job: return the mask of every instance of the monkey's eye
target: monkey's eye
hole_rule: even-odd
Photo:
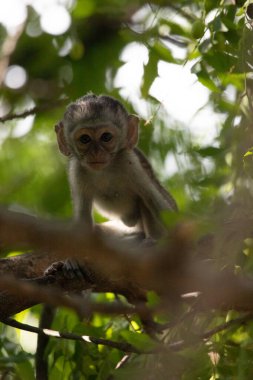
[[[113,135],[111,133],[107,132],[106,132],[102,134],[100,138],[103,142],[109,142],[113,137]]]
[[[91,140],[90,136],[86,134],[84,134],[79,137],[79,141],[84,144],[86,144],[90,142]]]

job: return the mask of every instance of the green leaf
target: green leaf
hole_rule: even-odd
[[[222,29],[222,24],[220,14],[218,14],[208,25],[209,28],[214,32],[221,31]]]
[[[124,330],[125,331],[121,331],[120,335],[130,344],[132,345],[141,351],[147,351],[152,350],[155,346],[156,345],[154,341],[147,335]]]
[[[166,226],[170,229],[174,228],[177,224],[183,222],[184,218],[184,216],[182,213],[178,212],[166,211],[162,211],[161,214],[162,221],[164,222]]]
[[[49,373],[49,380],[53,380],[57,379],[68,380],[70,377],[73,370],[73,363],[68,359],[64,356],[59,356],[54,364],[54,365],[50,372]]]
[[[221,82],[222,85],[226,86],[230,85],[234,85],[239,91],[243,91],[245,86],[245,74],[239,73],[219,73],[219,78]]]
[[[182,61],[173,57],[173,56],[170,49],[162,43],[157,41],[154,44],[151,48],[150,46],[150,50],[154,52],[158,55],[159,59],[166,61],[167,62],[180,64],[178,63],[182,62]]]
[[[252,156],[253,154],[253,147],[252,150],[246,152],[243,157]]]
[[[203,157],[211,157],[216,156],[222,152],[222,150],[221,149],[216,147],[209,146],[207,147],[198,149],[195,151]]]
[[[76,4],[72,13],[74,18],[78,19],[82,19],[90,16],[95,12],[96,8],[96,6],[95,1],[91,0],[85,0],[85,2],[79,1]]]
[[[178,23],[172,21],[168,19],[161,18],[159,23],[160,25],[164,25],[164,24],[168,26],[170,31],[169,35],[176,35],[180,36],[189,37],[189,31],[181,25]]]
[[[216,70],[219,72],[229,72],[231,68],[235,66],[237,62],[236,57],[235,57],[224,52],[216,51],[217,52],[212,52],[208,51],[210,52],[206,54],[203,54],[203,59],[211,66]]]
[[[205,8],[205,9],[207,13],[214,9],[217,9],[215,8],[219,7],[220,3],[220,0],[205,0],[204,4]]]
[[[226,27],[230,30],[236,29],[237,27],[237,23],[235,19],[236,14],[237,10],[235,6],[233,5],[229,5],[226,7],[226,11],[221,13],[222,22],[223,22]]]
[[[241,37],[237,30],[228,30],[223,33],[226,39],[229,43],[228,47],[233,47],[234,44],[236,46],[234,46],[237,50],[237,45],[240,40]]]
[[[33,380],[35,379],[34,374],[34,372],[31,364],[30,361],[27,360],[27,361],[16,364],[16,368],[17,374],[21,377],[19,378],[29,380]]]
[[[205,30],[205,25],[203,21],[201,20],[197,20],[192,24],[192,28],[191,33],[193,38],[198,39],[202,38],[204,34]]]
[[[158,69],[157,65],[158,65],[159,58],[157,54],[151,50],[149,55],[149,59],[148,63],[144,66],[144,71],[143,82],[141,88],[141,93],[144,98],[147,98],[149,91],[150,88],[153,82],[157,76],[158,74]]]
[[[220,90],[218,86],[216,86],[216,85],[210,77],[205,72],[201,71],[202,72],[197,73],[197,75],[199,82],[213,92],[220,92]]]
[[[149,291],[147,294],[148,305],[152,306],[153,307],[159,305],[161,301],[160,297],[153,291]]]

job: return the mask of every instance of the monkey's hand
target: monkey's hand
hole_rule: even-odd
[[[152,238],[153,237],[148,237],[144,238],[141,242],[141,246],[145,248],[145,247],[149,248],[147,247],[152,247],[156,245],[157,244],[157,240]]]
[[[84,280],[92,284],[94,283],[94,275],[87,265],[80,265],[80,264],[77,260],[70,258],[72,259],[67,259],[64,263],[62,269],[64,276],[68,279],[73,279],[78,278],[76,279]]]

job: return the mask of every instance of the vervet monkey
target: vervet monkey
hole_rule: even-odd
[[[146,238],[158,239],[166,233],[166,229],[160,218],[161,212],[165,210],[175,211],[177,207],[174,199],[162,186],[156,178],[151,166],[142,152],[136,147],[138,140],[138,130],[139,118],[128,113],[122,104],[111,96],[88,94],[75,101],[68,106],[63,118],[55,127],[59,148],[62,154],[69,157],[69,179],[73,201],[75,218],[83,222],[88,229],[93,227],[92,211],[93,205],[107,217],[118,216],[126,226],[138,226],[144,233]]]

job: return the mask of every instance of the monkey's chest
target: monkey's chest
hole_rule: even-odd
[[[119,185],[114,188],[109,187],[111,186],[106,186],[103,188],[97,190],[94,199],[95,207],[104,215],[110,218],[113,217],[117,217],[121,219],[125,224],[129,226],[133,226],[138,222],[139,216],[137,197],[129,188],[124,188]]]

